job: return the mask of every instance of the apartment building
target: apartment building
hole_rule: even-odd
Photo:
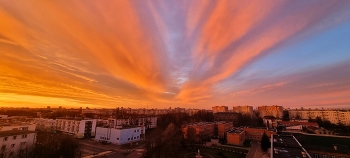
[[[26,154],[24,153],[28,150],[25,150],[31,148],[35,142],[36,138],[35,125],[29,124],[1,124],[0,127],[0,156],[1,158],[6,157],[21,157],[22,154]]]
[[[36,128],[35,124],[23,123],[14,123],[12,124],[8,123],[2,123],[4,124],[0,124],[0,131],[4,131],[19,130],[31,131],[35,131],[35,126]]]
[[[214,113],[214,120],[217,121],[221,121],[232,122],[233,124],[234,125],[238,125],[239,121],[242,116],[242,114],[234,112],[216,112],[218,113]]]
[[[1,131],[0,134],[0,156],[1,158],[10,157],[20,157],[20,155],[25,153],[26,151],[32,147],[35,142],[36,138],[36,132],[35,131],[23,130],[10,130],[6,131]]]
[[[264,118],[266,116],[272,116],[276,118],[282,118],[283,116],[283,107],[281,106],[273,105],[271,106],[259,106],[257,109],[258,112],[260,117]]]
[[[199,123],[195,123],[184,125],[182,125],[182,131],[185,139],[188,139],[189,137],[189,132],[188,134],[189,128],[190,128],[194,129],[195,133],[194,131],[195,138],[193,139],[196,141],[200,141],[200,139],[204,137],[206,138],[214,136],[216,123],[214,122],[197,122]]]
[[[105,142],[119,145],[124,144],[135,142],[140,140],[141,138],[142,131],[141,127],[133,127],[115,128],[111,128],[97,127],[96,129],[96,133],[95,140],[101,142]]]
[[[217,135],[218,133],[219,138],[224,138],[225,136],[226,131],[232,129],[233,127],[233,123],[231,122],[219,121],[221,122],[216,122],[216,124],[218,132]]]
[[[213,108],[212,106],[212,111],[214,114],[220,112],[228,112],[228,107],[226,106],[214,106]]]
[[[146,129],[150,129],[158,127],[157,126],[157,117],[140,117],[138,118],[119,119],[108,119],[115,121],[113,122],[114,126],[128,125],[145,126]]]
[[[242,145],[244,142],[246,138],[244,129],[242,128],[233,128],[231,129],[226,132],[227,144],[236,145]]]
[[[247,105],[245,106],[234,106],[233,109],[232,113],[233,112],[240,113],[244,115],[247,115],[252,116],[253,114],[253,107],[251,106],[247,106]]]
[[[324,120],[328,120],[332,123],[334,124],[338,124],[340,123],[346,125],[350,125],[350,111],[348,110],[341,110],[315,109],[306,109],[300,108],[302,109],[292,109],[288,110],[289,116],[292,119],[296,119],[294,118],[301,119],[315,119],[318,117]]]
[[[50,119],[39,118],[35,118],[30,122],[33,124],[35,124],[35,129],[39,131],[43,131],[50,132],[55,131],[57,126],[56,125],[56,120]]]
[[[65,133],[73,135],[77,138],[89,138],[95,136],[96,122],[96,120],[94,119],[76,119],[70,118],[72,119],[65,118],[63,119],[56,119],[56,129]]]
[[[258,128],[246,127],[244,128],[245,134],[245,139],[248,140],[255,140],[260,141],[263,134],[264,133],[266,133],[269,138],[272,134],[277,134],[277,133],[276,129],[262,128]]]

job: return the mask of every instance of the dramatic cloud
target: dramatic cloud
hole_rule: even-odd
[[[350,1],[307,1],[299,2],[277,1],[252,2],[246,1],[165,1],[157,0],[155,1],[22,1],[0,1],[0,95],[0,106],[34,106],[111,107],[121,106],[128,107],[143,107],[162,108],[172,106],[207,108],[217,105],[226,105],[249,104],[255,106],[265,104],[277,104],[285,106],[349,105],[349,75],[342,75],[349,65],[343,62],[350,59],[350,47],[344,45],[341,50],[335,48],[321,53],[349,54],[332,60],[332,65],[326,64],[319,60],[314,60],[317,66],[299,69],[271,77],[248,78],[249,66],[266,59],[271,54],[277,54],[281,51],[291,49],[295,43],[300,43],[312,37],[348,24]],[[296,58],[291,54],[279,59]],[[340,28],[348,38],[350,33]],[[263,65],[270,65],[271,61],[267,60]],[[313,59],[304,59],[300,62],[308,62]],[[318,47],[316,39],[312,47]],[[314,81],[314,79],[328,78],[324,80]],[[287,67],[280,65],[281,70]]]

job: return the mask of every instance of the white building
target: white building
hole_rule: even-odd
[[[56,122],[57,130],[62,131],[62,132],[74,135],[77,138],[89,138],[95,136],[96,124],[96,120],[94,119],[68,119],[64,118],[66,119],[56,119]]]
[[[350,111],[346,110],[338,110],[312,109],[306,109],[300,108],[302,109],[296,109],[288,110],[290,119],[291,118],[292,119],[298,118],[296,119],[315,119],[318,117],[322,119],[323,120],[328,120],[332,123],[334,124],[338,124],[341,123],[345,125],[350,125]]]
[[[0,115],[0,119],[8,119],[8,115]]]
[[[34,118],[31,122],[31,123],[35,124],[36,128],[36,130],[40,131],[44,131],[51,132],[56,130],[56,120],[50,119],[39,118]]]
[[[35,131],[35,124],[23,123],[19,123],[17,124],[0,124],[0,131],[5,131],[18,130],[22,130]]]
[[[35,142],[36,138],[36,133],[35,131],[21,130],[9,130],[7,131],[1,131],[0,134],[0,156],[1,158],[10,157],[20,157],[21,154],[25,154],[28,150],[26,150],[31,148]]]
[[[120,128],[121,129],[113,128],[109,128],[97,127],[96,129],[96,133],[95,140],[101,142],[107,142],[119,145],[133,142],[138,141],[141,139],[142,128],[140,127]]]
[[[119,126],[122,125],[130,125],[141,126],[145,126],[146,128],[147,129],[152,128],[156,128],[157,126],[157,117],[141,117],[137,118],[123,119],[108,119],[110,120],[114,120],[112,121],[117,123],[115,125]]]

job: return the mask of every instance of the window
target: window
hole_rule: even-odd
[[[8,137],[4,137],[3,141],[7,141],[8,139]]]
[[[322,157],[323,158],[327,158],[327,155],[323,154]]]
[[[133,138],[136,139],[136,137]]]
[[[21,127],[21,130],[28,130],[28,127]]]
[[[22,135],[22,140],[23,138],[27,138],[27,137],[26,133],[25,135]]]
[[[331,158],[336,158],[336,156],[332,155]]]
[[[15,154],[12,152],[11,152],[9,153],[9,157],[11,157]]]
[[[14,141],[17,137],[18,136],[13,136]]]
[[[130,140],[130,138],[127,139]]]
[[[119,138],[116,139],[119,140]]]
[[[137,139],[139,139],[139,136],[137,136]]]
[[[15,144],[11,144],[12,149],[14,146],[15,148]]]
[[[314,156],[314,158],[319,158],[319,154],[315,153]]]
[[[23,146],[27,143],[25,142],[21,142],[20,145]]]

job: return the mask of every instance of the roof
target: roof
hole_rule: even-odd
[[[295,137],[288,135],[273,135],[273,147],[272,145],[273,158],[288,158],[303,157],[303,154],[307,154],[299,144],[295,138]]]
[[[312,151],[323,151],[333,153],[337,153],[350,154],[350,149],[349,151],[350,143],[350,138],[343,137],[339,136],[335,136],[327,135],[328,136],[301,134],[295,134],[295,136],[307,151],[311,152]],[[337,146],[337,150],[335,150],[334,146]]]
[[[11,130],[7,131],[0,131],[0,137],[12,136],[17,135],[27,134],[32,133],[36,133],[35,131],[21,130]]]
[[[242,128],[233,128],[229,130],[227,130],[227,133],[238,134],[242,133],[243,131],[244,133],[244,129]]]
[[[318,127],[318,124],[315,122],[305,122],[291,121],[279,121],[278,123],[279,125],[292,126],[298,125],[307,126],[313,126]]]

